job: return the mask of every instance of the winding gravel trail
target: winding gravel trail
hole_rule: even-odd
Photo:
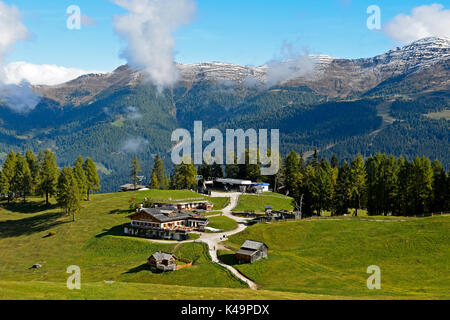
[[[257,290],[258,287],[256,283],[247,278],[236,269],[223,263],[218,259],[217,250],[224,247],[220,244],[228,238],[233,235],[244,231],[247,227],[248,218],[237,217],[232,214],[232,210],[236,207],[239,201],[240,193],[214,193],[214,191],[210,197],[230,197],[230,204],[222,210],[222,215],[235,221],[239,224],[236,229],[227,232],[213,233],[201,233],[199,239],[195,240],[189,240],[177,242],[178,241],[158,240],[148,240],[152,242],[170,244],[176,243],[179,245],[187,243],[202,242],[208,245],[210,255],[213,262],[227,269],[235,276],[248,285],[250,289]]]
[[[232,214],[232,210],[237,206],[239,199],[240,193],[230,193],[225,195],[231,197],[230,198],[230,203],[227,207],[222,210],[224,216],[231,219],[236,221],[238,223],[238,227],[231,231],[219,233],[203,233],[198,241],[206,243],[209,247],[209,251],[212,261],[227,269],[234,275],[242,281],[246,283],[252,290],[256,290],[258,287],[256,283],[247,278],[237,270],[234,268],[221,262],[217,256],[217,251],[220,247],[220,243],[230,236],[241,232],[245,230],[247,226],[248,219],[244,218],[237,217]],[[224,194],[212,193],[211,197],[223,197]]]

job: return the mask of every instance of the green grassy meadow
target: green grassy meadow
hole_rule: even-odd
[[[122,225],[129,221],[129,198],[136,197],[138,202],[147,197],[160,200],[198,198],[203,196],[187,191],[146,191],[140,192],[95,195],[91,202],[82,202],[83,209],[74,222],[53,204],[45,208],[43,199],[31,198],[27,204],[17,203],[10,205],[0,201],[0,299],[265,299],[448,299],[450,285],[449,272],[449,217],[437,217],[389,222],[366,221],[355,219],[340,221],[303,221],[253,225],[242,233],[232,237],[224,244],[234,251],[247,239],[264,241],[270,246],[269,259],[250,265],[236,266],[241,272],[261,286],[261,290],[252,291],[225,269],[211,262],[206,245],[201,243],[156,243],[148,240],[123,236]],[[166,274],[153,274],[145,265],[148,257],[159,249],[193,261],[193,267]],[[382,272],[382,291],[369,291],[365,286],[367,266],[380,265]],[[81,268],[82,290],[69,291],[65,285],[68,277],[67,266],[76,265]],[[211,217],[213,227],[226,230],[235,228],[235,222],[225,217]],[[221,258],[233,265],[233,251],[220,251]],[[220,205],[225,205],[226,199],[212,199]],[[42,264],[42,269],[30,269],[36,263]],[[269,196],[273,203],[280,202],[279,198]]]
[[[208,227],[221,230],[221,232],[224,232],[233,230],[237,228],[238,226],[237,222],[229,218],[222,216],[216,216],[218,217],[213,217],[207,218],[211,221],[208,225]]]
[[[128,200],[132,197],[144,198],[150,194],[155,197],[155,191],[147,192],[121,193],[94,196],[92,201],[83,203],[83,209],[76,222],[71,222],[71,218],[61,213],[61,210],[53,205],[47,209],[41,199],[31,199],[32,203],[7,206],[4,202],[0,213],[0,281],[24,281],[63,282],[67,280],[66,268],[71,265],[77,265],[81,268],[83,281],[90,282],[108,281],[142,283],[152,283],[201,287],[245,288],[244,284],[231,275],[227,270],[211,262],[206,245],[201,243],[175,244],[157,244],[147,240],[122,236],[122,225],[129,221]],[[180,257],[194,261],[193,267],[166,274],[154,274],[147,269],[145,264],[149,256],[159,250],[173,253]],[[186,198],[186,192],[172,192],[172,198]],[[41,269],[31,269],[32,265],[38,263],[42,265]],[[57,233],[53,236],[49,236],[50,231]]]
[[[242,233],[232,236],[226,244],[230,249],[235,250],[247,239],[263,241],[269,246],[269,258],[251,265],[234,265],[238,270],[261,286],[263,290],[268,290],[363,297],[370,293],[371,297],[450,299],[450,246],[450,217],[434,217],[421,219],[410,219],[403,221],[386,220],[388,222],[364,221],[359,219],[338,221],[312,220],[253,225]],[[378,265],[381,269],[382,289],[373,291],[367,290],[366,281],[369,276],[366,272],[370,265]],[[235,263],[232,251],[221,251],[220,256],[223,261],[230,264]]]
[[[253,211],[257,213],[265,213],[265,206],[269,205],[273,206],[273,210],[286,210],[291,211],[295,209],[292,203],[292,198],[275,193],[265,193],[260,195],[242,195],[239,200],[238,206],[232,211],[237,212],[244,212]]]

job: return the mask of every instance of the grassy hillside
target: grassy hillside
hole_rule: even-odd
[[[230,231],[235,229],[239,226],[238,225],[236,221],[226,217],[222,216],[219,216],[215,217],[207,218],[211,221],[210,222],[207,227],[209,227],[223,231]]]
[[[129,221],[128,200],[133,196],[141,200],[145,197],[162,200],[170,193],[157,191],[105,194],[94,196],[92,201],[83,203],[83,210],[74,223],[54,205],[47,209],[42,199],[32,199],[29,204],[17,204],[9,206],[5,202],[0,203],[0,299],[183,299],[187,298],[198,299],[328,299],[351,298],[365,299],[408,298],[449,298],[449,218],[443,217],[390,222],[352,220],[348,221],[308,221],[254,225],[225,244],[235,251],[246,239],[263,240],[270,246],[270,259],[251,265],[235,266],[243,273],[260,285],[262,290],[251,291],[225,269],[212,263],[205,245],[200,243],[164,244],[122,236],[122,224]],[[145,266],[146,259],[157,250],[167,251],[194,261],[193,267],[167,274],[153,274]],[[367,266],[377,264],[382,268],[382,291],[368,291],[365,285]],[[81,267],[82,291],[68,291],[65,286],[68,275],[65,270],[72,264]],[[184,191],[174,191],[169,194],[174,199],[183,199],[203,196]],[[233,263],[233,251],[222,252],[222,259]],[[213,222],[223,226],[230,221],[212,217]],[[35,270],[30,267],[38,262],[43,268]],[[56,232],[55,236],[49,236],[50,231]]]
[[[345,221],[306,221],[255,225],[240,234],[231,237],[227,244],[234,251],[247,239],[264,241],[270,247],[268,260],[260,261],[252,265],[239,265],[235,266],[244,274],[261,285],[263,290],[271,290],[335,295],[364,296],[369,294],[374,297],[399,297],[450,298],[449,290],[450,286],[449,268],[450,262],[450,217],[434,217],[430,218],[383,222],[355,220]],[[366,286],[368,275],[366,271],[371,264],[381,267],[382,291],[369,291]],[[222,260],[234,264],[233,252],[222,252]]]
[[[259,195],[243,195],[240,197],[238,205],[233,211],[238,212],[254,211],[258,213],[264,213],[266,205],[272,205],[274,210],[285,210],[292,211],[294,208],[292,202],[292,198],[284,196],[280,194],[274,193],[266,193]]]
[[[69,300],[178,300],[289,300],[323,300],[348,299],[348,297],[340,296],[317,295],[285,292],[279,292],[263,290],[253,291],[246,289],[210,288],[206,288],[166,285],[152,284],[125,283],[121,282],[110,283],[100,282],[87,283],[83,282],[80,290],[71,291],[67,289],[65,283],[49,282],[11,282],[0,281],[0,299],[13,299],[18,300],[22,299]]]
[[[205,244],[193,243],[180,245],[172,244],[156,244],[144,239],[137,239],[123,236],[122,225],[130,220],[126,217],[130,214],[128,209],[130,197],[144,198],[149,196],[153,198],[164,197],[165,192],[151,191],[143,192],[98,195],[90,202],[84,202],[82,212],[74,223],[56,207],[44,208],[41,199],[33,199],[32,203],[24,205],[19,204],[8,206],[3,202],[4,208],[0,210],[0,278],[4,281],[40,281],[61,282],[67,280],[66,268],[71,265],[77,265],[81,268],[83,281],[94,282],[109,280],[124,282],[172,284],[199,287],[215,287],[242,288],[246,287],[226,270],[212,263]],[[160,275],[151,273],[145,266],[147,258],[158,250],[166,251],[194,261],[194,266],[174,273]],[[183,191],[169,193],[173,199],[183,199],[199,195]],[[42,264],[42,269],[34,270],[29,268],[36,263]],[[50,231],[57,232],[54,236],[48,236]]]

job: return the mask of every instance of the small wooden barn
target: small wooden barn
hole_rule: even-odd
[[[173,271],[177,270],[177,262],[176,264],[177,259],[174,255],[167,253],[161,252],[157,252],[150,257],[149,258],[147,264],[148,264],[152,271],[158,272],[164,272]]]
[[[268,257],[268,251],[269,247],[265,243],[251,240],[247,240],[241,247],[239,251],[236,252],[236,259],[239,264],[248,263],[253,263],[261,259],[264,259]]]

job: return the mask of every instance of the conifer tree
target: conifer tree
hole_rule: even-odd
[[[26,196],[31,193],[32,189],[32,177],[31,172],[29,168],[28,163],[24,157],[19,153],[18,153],[16,157],[16,163],[15,174],[13,179],[12,186],[13,191],[17,194],[21,194],[25,203],[26,201]]]
[[[100,190],[100,182],[96,166],[94,162],[91,158],[86,158],[85,162],[83,166],[83,170],[85,171],[86,179],[86,187],[87,201],[90,201],[90,195]]]
[[[79,156],[76,160],[76,161],[73,168],[73,174],[75,179],[76,179],[80,194],[83,197],[86,193],[87,195],[87,178],[85,170],[83,168],[84,161],[82,156]]]
[[[175,189],[191,189],[197,187],[197,181],[195,178],[197,172],[195,167],[190,159],[184,159],[183,163],[175,166],[174,173],[172,177],[173,182],[172,183]]]
[[[131,169],[130,175],[135,189],[136,189],[139,181],[138,174],[142,171],[138,160],[137,156],[134,156],[132,164]]]
[[[168,185],[168,179],[165,173],[164,167],[164,163],[159,155],[158,154],[155,160],[151,177],[152,180],[153,178],[153,174],[156,174],[156,176],[158,183],[158,188],[156,189],[167,189]]]
[[[3,168],[2,172],[4,176],[5,181],[4,182],[4,190],[7,190],[7,194],[8,202],[9,204],[12,199],[13,195],[13,185],[12,187],[14,176],[15,176],[16,162],[16,155],[14,152],[10,152],[7,156],[7,157],[3,164]]]
[[[153,172],[152,177],[151,175],[150,189],[156,190],[161,188],[160,187],[160,186],[156,172]]]
[[[56,160],[55,154],[49,150],[46,150],[43,155],[43,161],[41,165],[40,176],[40,193],[45,194],[46,200],[46,205],[49,205],[49,197],[54,195],[56,191],[56,188],[58,176],[58,166]]]
[[[28,150],[25,156],[31,173],[32,179],[32,188],[31,193],[35,194],[37,192],[40,182],[40,165],[38,159],[34,153],[32,151]]]
[[[66,214],[73,217],[73,221],[75,221],[75,216],[81,209],[81,194],[72,168],[68,167],[64,167],[61,171],[58,178],[57,189],[57,199],[58,203],[61,207],[65,209]]]
[[[284,163],[284,169],[283,167],[286,192],[289,194],[295,194],[295,189],[297,185],[300,178],[301,173],[300,162],[300,156],[296,152],[292,152],[286,156]]]
[[[10,186],[9,182],[7,178],[4,174],[3,171],[0,171],[0,196],[8,196],[10,192]]]
[[[412,163],[411,174],[409,200],[414,215],[420,215],[424,213],[429,213],[431,208],[432,201],[433,181],[433,171],[430,160],[424,156],[422,158],[416,157]]]
[[[448,178],[446,173],[441,163],[437,160],[432,163],[432,167],[434,175],[433,184],[433,200],[432,209],[433,213],[443,212],[447,210],[447,200],[450,196],[447,192],[447,182]]]
[[[365,194],[366,189],[367,175],[364,166],[364,159],[360,153],[351,163],[351,174],[350,179],[351,183],[350,196],[354,203],[354,207],[355,211],[354,215],[358,217],[358,211],[362,206],[362,201]]]

